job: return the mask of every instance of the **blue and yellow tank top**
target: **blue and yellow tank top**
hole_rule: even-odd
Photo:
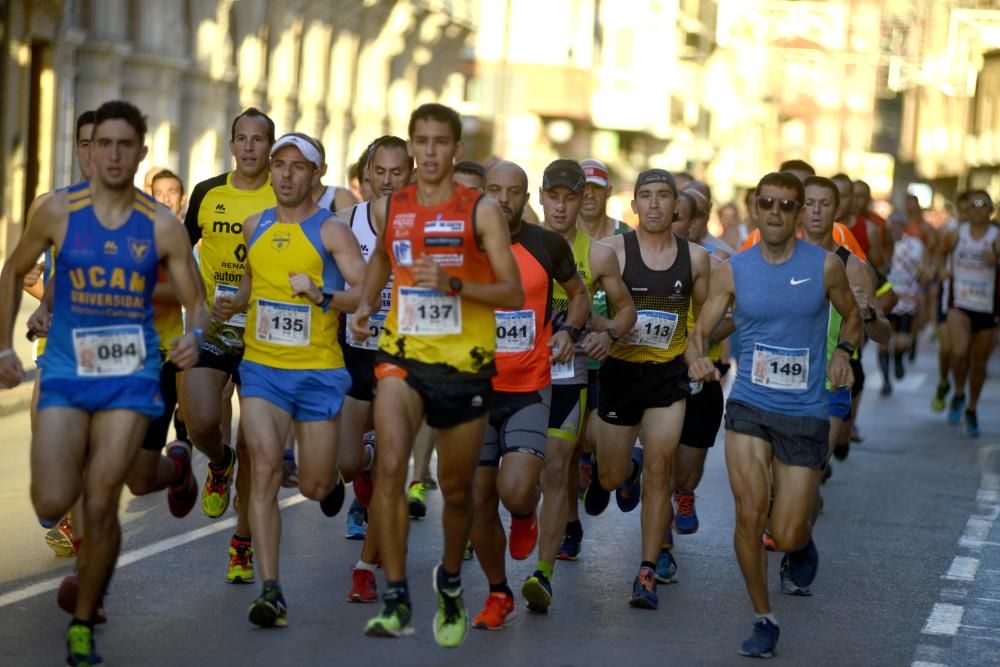
[[[344,367],[343,354],[337,337],[339,322],[338,313],[331,309],[326,312],[303,296],[291,297],[290,273],[306,273],[323,292],[330,293],[344,288],[344,280],[333,258],[325,248],[321,236],[321,226],[333,214],[322,209],[300,223],[284,223],[277,220],[275,207],[264,211],[249,242],[247,259],[252,273],[251,294],[244,338],[245,360],[280,369],[334,369]]]
[[[116,229],[105,228],[94,213],[88,182],[69,187],[69,214],[65,238],[54,256],[54,295],[52,320],[44,356],[40,360],[45,377],[100,381],[110,377],[137,376],[158,380],[160,372],[158,337],[153,325],[152,293],[156,282],[159,263],[155,239],[155,200],[135,189],[133,210],[123,226]]]

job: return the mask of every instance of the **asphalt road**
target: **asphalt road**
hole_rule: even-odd
[[[344,516],[326,519],[315,504],[284,490],[283,586],[290,609],[287,630],[260,630],[247,622],[246,611],[259,587],[225,585],[226,551],[234,513],[212,522],[197,510],[181,521],[169,516],[164,495],[122,500],[123,554],[105,603],[111,619],[97,634],[98,648],[108,665],[501,665],[742,665],[735,650],[749,633],[752,615],[731,547],[732,507],[719,436],[719,444],[711,451],[697,504],[702,526],[697,535],[676,537],[680,583],[660,588],[660,610],[653,612],[627,607],[631,583],[639,563],[639,512],[621,514],[614,505],[601,517],[585,519],[584,552],[576,563],[557,563],[554,579],[555,599],[549,616],[535,616],[522,609],[502,633],[471,630],[466,644],[450,652],[436,646],[430,629],[434,606],[430,572],[440,553],[439,494],[428,491],[429,519],[411,525],[410,575],[417,634],[402,640],[367,639],[361,629],[376,608],[344,602],[360,543],[344,540]],[[984,436],[978,441],[965,439],[927,406],[936,378],[935,351],[926,343],[916,365],[890,398],[879,397],[873,349],[868,350],[869,381],[861,417],[862,444],[856,445],[823,489],[826,509],[814,532],[822,558],[812,598],[789,598],[777,592],[777,556],[772,556],[769,572],[774,610],[783,629],[776,660],[793,665],[1000,665],[1000,523],[996,522],[1000,472],[1000,381],[990,380],[979,413]],[[31,509],[28,494],[28,416],[24,412],[0,418],[0,447],[6,457],[0,473],[0,593],[0,665],[62,665],[67,617],[55,604],[55,588],[72,563],[52,557]],[[484,578],[474,560],[464,570],[465,601],[476,614],[487,592]],[[508,563],[514,591],[534,567],[534,559]],[[204,458],[198,458],[199,476],[204,474]]]

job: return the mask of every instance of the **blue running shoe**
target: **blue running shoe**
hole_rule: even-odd
[[[674,493],[675,508],[674,527],[677,532],[681,534],[692,534],[697,532],[699,527],[699,522],[695,507],[695,494],[692,492],[677,490]]]
[[[633,586],[632,596],[629,603],[631,607],[654,610],[658,609],[658,598],[656,592],[656,584],[655,573],[647,567],[642,567],[634,581]]]
[[[966,400],[964,395],[960,396],[956,394],[951,399],[947,417],[948,424],[956,425],[960,423]]]
[[[641,474],[643,462],[643,449],[638,447],[634,447],[632,453],[632,460],[634,467],[634,479],[630,482],[628,480],[616,489],[616,501],[621,511],[626,513],[634,510],[639,504],[641,497]]]
[[[755,621],[751,637],[743,642],[738,654],[743,656],[761,658],[769,658],[773,656],[780,633],[779,627],[766,618],[760,618]]]
[[[531,576],[526,579],[522,587],[521,592],[523,596],[528,602],[527,606],[528,610],[536,613],[545,614],[547,613],[553,597],[551,584],[546,575],[537,569]]]
[[[595,516],[600,515],[607,507],[610,501],[610,492],[606,490],[600,485],[599,478],[598,467],[595,460],[592,467],[592,473],[590,483],[584,492],[583,500],[584,508],[588,515]]]
[[[976,412],[967,410],[965,413],[965,431],[967,436],[971,438],[976,438],[980,437],[980,430],[978,424],[978,420]]]
[[[346,539],[351,540],[364,540],[366,535],[366,515],[365,508],[356,500],[354,500],[347,515],[347,522]]]
[[[811,596],[810,587],[817,573],[819,560],[818,552],[812,538],[809,543],[799,551],[785,554],[782,559],[780,569],[780,587],[782,592],[790,595],[805,596]]]
[[[582,535],[578,536],[567,533],[564,535],[557,557],[560,560],[576,561],[581,550]]]
[[[676,583],[677,564],[669,548],[662,548],[656,562],[655,579],[657,583],[663,584]]]

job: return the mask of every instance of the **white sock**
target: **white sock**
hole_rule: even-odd
[[[354,569],[359,570],[363,570],[375,573],[376,565],[367,563],[359,559],[356,564]]]
[[[755,621],[765,617],[767,619],[776,626],[778,625],[777,620],[773,613],[768,613],[764,614],[755,614]]]

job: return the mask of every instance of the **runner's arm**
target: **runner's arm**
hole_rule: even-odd
[[[684,355],[689,367],[689,376],[694,380],[719,380],[719,373],[713,362],[707,356],[707,340],[709,333],[714,331],[732,304],[735,296],[735,287],[731,265],[728,261],[721,264],[716,270],[709,284],[708,295],[702,306],[693,332],[689,333],[687,346]]]
[[[698,315],[708,296],[710,284],[710,277],[712,272],[709,254],[704,249],[689,243],[691,257],[693,282],[691,294],[691,298],[695,319]]]
[[[359,203],[353,194],[348,188],[338,187],[333,202],[334,206],[334,210],[339,211],[353,207]]]
[[[863,327],[862,318],[848,280],[844,264],[836,255],[828,254],[824,266],[824,280],[827,296],[842,318],[842,324],[838,343],[844,341],[856,349],[861,344]],[[828,376],[832,386],[843,386],[853,384],[853,374],[849,365],[850,357],[844,349],[838,347],[833,353],[828,368]]]
[[[887,262],[883,253],[882,237],[877,225],[866,220],[862,219],[862,221],[866,226],[869,242],[868,258],[874,266],[885,273]]]
[[[352,286],[349,290],[328,291],[324,288],[323,292],[333,295],[328,307],[343,312],[354,312],[358,307],[365,275],[366,267],[357,239],[348,226],[338,219],[326,221],[322,228],[323,239],[346,282]]]
[[[596,332],[606,332],[613,328],[614,338],[627,334],[635,325],[637,318],[637,310],[627,287],[622,280],[619,259],[613,244],[620,243],[621,235],[616,235],[591,244],[590,263],[595,284],[599,284],[606,294],[609,303],[615,307],[616,315],[612,321],[593,313],[591,320],[591,329]]]
[[[168,274],[168,280],[175,288],[179,300],[186,310],[186,333],[170,342],[171,349],[170,358],[177,367],[183,370],[191,367],[197,362],[204,329],[208,322],[208,314],[202,285],[193,259],[191,245],[184,230],[178,224],[172,213],[162,205],[158,205],[156,216],[156,246],[162,251],[161,261]]]
[[[388,204],[388,197],[383,196],[370,204],[370,211],[376,232],[375,246],[368,262],[361,287],[358,306],[349,322],[353,337],[360,342],[366,340],[371,334],[367,324],[369,315],[381,309],[381,293],[387,283],[390,273],[390,265],[388,256],[385,250],[384,232],[385,228],[385,215]]]
[[[892,335],[892,327],[885,315],[875,294],[877,289],[875,273],[871,266],[855,257],[850,255],[846,268],[848,281],[861,313],[864,328],[867,335],[881,345],[887,345]]]
[[[931,253],[934,258],[934,271],[938,280],[945,280],[950,278],[950,273],[948,270],[947,261],[954,248],[957,243],[959,233],[955,230],[946,234],[935,250],[928,245],[927,251]]]

